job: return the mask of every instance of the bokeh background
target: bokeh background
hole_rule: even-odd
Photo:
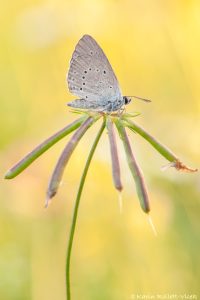
[[[68,164],[60,191],[48,209],[44,209],[45,193],[49,178],[58,157],[69,137],[63,139],[14,180],[3,180],[4,172],[40,142],[76,118],[65,105],[73,99],[66,87],[65,77],[73,50],[80,37],[86,33],[91,34],[104,49],[117,75],[124,94],[135,95],[152,99],[151,105],[134,100],[127,108],[127,112],[139,111],[143,114],[137,118],[137,122],[174,151],[179,158],[190,166],[199,168],[200,162],[199,150],[200,146],[200,84],[199,80],[200,60],[200,1],[117,0],[31,1],[3,1],[0,9],[1,23],[1,46],[0,115],[1,137],[0,242],[0,299],[9,300],[23,299],[44,300],[65,300],[65,254],[73,206],[80,177],[89,149],[100,123],[91,128],[81,141]],[[199,174],[183,174],[172,169],[162,172],[160,167],[168,163],[149,144],[133,133],[129,134],[138,160],[144,172],[150,195],[153,220],[159,235],[154,237],[145,215],[140,208],[133,181],[126,163],[121,142],[119,146],[123,183],[123,214],[119,215],[118,196],[112,184],[110,156],[107,135],[104,133],[95,155],[88,175],[81,202],[72,256],[72,287],[73,299],[107,299],[112,300],[133,299],[136,294],[198,294],[200,290],[200,179]]]

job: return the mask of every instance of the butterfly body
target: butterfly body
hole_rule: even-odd
[[[102,101],[101,99],[101,104],[95,103],[96,102],[87,101],[84,99],[77,99],[70,102],[67,105],[71,107],[77,108],[90,110],[94,111],[105,112],[112,112],[120,110],[121,108],[125,103],[123,96],[122,98],[112,102],[108,100]]]
[[[68,71],[67,80],[68,86],[71,93],[79,97],[79,98],[68,103],[68,106],[83,109],[102,112],[109,112],[109,113],[120,110],[124,105],[130,103],[130,98],[122,95],[116,76],[106,56],[101,48],[93,38],[88,35],[84,35],[79,41],[75,48],[70,64],[69,73]]]

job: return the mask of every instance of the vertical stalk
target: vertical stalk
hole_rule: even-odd
[[[140,204],[144,212],[147,213],[150,211],[149,199],[148,195],[147,190],[142,172],[142,171],[137,163],[137,162],[132,151],[128,136],[126,132],[122,122],[118,119],[116,117],[115,122],[121,138],[122,139],[125,151],[128,164],[133,177],[135,182],[136,186],[137,193],[140,201]]]
[[[116,189],[120,191],[122,191],[123,187],[121,182],[120,169],[118,154],[117,147],[116,139],[112,121],[108,115],[106,124],[107,126],[108,134],[110,146],[111,159],[112,163],[112,169],[113,181]]]
[[[68,244],[66,256],[66,288],[67,300],[71,300],[70,278],[70,270],[71,254],[74,236],[77,218],[79,205],[81,196],[85,181],[86,177],[91,161],[92,158],[98,143],[105,127],[105,119],[99,131],[93,144],[86,162],[85,168],[84,168],[80,182],[78,191],[75,203],[73,214],[70,231]]]

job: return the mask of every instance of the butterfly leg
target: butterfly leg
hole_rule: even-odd
[[[108,114],[111,114],[113,111],[113,107],[112,103],[110,103],[106,105],[99,110],[99,112],[104,112]]]
[[[125,111],[126,113],[126,107],[124,106],[120,108],[117,112],[118,117],[120,117]]]

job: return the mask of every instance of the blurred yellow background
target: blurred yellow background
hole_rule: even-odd
[[[103,48],[115,71],[124,94],[135,95],[152,99],[151,105],[134,100],[127,108],[127,112],[138,111],[143,113],[135,120],[162,142],[170,147],[183,162],[197,168],[200,163],[199,149],[200,145],[199,131],[200,127],[200,1],[117,0],[32,1],[3,1],[0,9],[1,23],[1,86],[0,90],[1,162],[1,179],[7,169],[44,139],[78,117],[70,113],[65,103],[75,98],[67,90],[65,78],[71,56],[77,42],[84,33],[92,35]],[[124,205],[123,214],[119,215],[118,196],[112,183],[109,147],[106,133],[104,133],[92,162],[82,196],[72,255],[72,287],[73,299],[110,300],[133,299],[135,294],[198,294],[200,290],[200,188],[199,173],[183,174],[171,169],[161,173],[160,167],[168,162],[139,137],[130,132],[133,148],[145,175],[150,195],[153,219],[158,232],[157,239],[152,233],[145,214],[141,211],[134,184],[125,160],[123,148],[119,140],[119,147],[124,187],[123,196]],[[68,164],[60,191],[46,211],[43,207],[48,180],[58,157],[69,136],[57,144],[14,180],[2,180],[0,192],[0,299],[65,300],[65,254],[73,206],[80,177],[89,149],[100,123],[98,123],[86,133]]]

